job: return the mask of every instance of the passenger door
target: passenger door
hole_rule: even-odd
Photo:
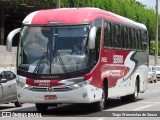
[[[2,73],[4,77],[7,81],[8,82],[1,83],[3,88],[3,102],[10,102],[14,100],[16,100],[16,76],[13,72],[9,71],[3,71],[3,73]]]

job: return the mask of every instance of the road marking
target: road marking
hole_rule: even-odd
[[[98,118],[100,119],[96,119],[99,120],[104,120],[104,118]]]
[[[149,102],[136,102],[139,103],[144,103],[149,104],[147,103],[152,104],[160,104],[160,102],[151,102],[147,101]]]
[[[140,107],[133,110],[135,111],[147,108],[152,106],[154,105],[149,105],[141,107]]]

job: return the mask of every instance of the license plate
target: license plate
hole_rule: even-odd
[[[57,99],[57,96],[55,95],[46,95],[44,96],[45,100],[50,100]]]

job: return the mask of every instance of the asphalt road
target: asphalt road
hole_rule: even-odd
[[[107,105],[104,111],[102,112],[93,112],[91,107],[89,105],[73,104],[74,105],[68,104],[60,105],[57,107],[50,107],[48,111],[45,113],[38,114],[43,116],[42,118],[38,117],[38,120],[44,119],[51,120],[49,119],[61,120],[65,118],[65,120],[76,120],[74,119],[81,120],[85,120],[83,119],[92,120],[109,120],[107,119],[116,120],[122,119],[125,120],[139,120],[144,119],[144,117],[138,117],[140,115],[148,116],[147,120],[153,119],[151,120],[156,120],[160,119],[160,117],[156,117],[156,115],[160,115],[160,81],[157,82],[159,83],[150,83],[148,87],[148,90],[144,93],[140,93],[139,96],[139,101],[130,103],[124,102],[117,98],[117,99],[108,100]],[[0,105],[0,111],[10,111],[19,113],[24,114],[32,113],[36,113],[38,112],[36,109],[34,104],[23,104],[23,106],[19,108],[15,108],[13,103],[9,103],[11,104],[4,104]],[[5,117],[0,117],[0,119],[4,119],[6,120],[11,118]],[[15,117],[11,120],[18,119],[22,119],[19,117]],[[136,117],[132,117],[130,116],[131,114],[136,116]],[[32,118],[32,120],[37,120],[37,118]],[[129,117],[124,116],[129,115]],[[119,116],[120,117],[115,117],[115,116]]]

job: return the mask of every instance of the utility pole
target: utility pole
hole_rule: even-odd
[[[61,0],[56,0],[56,8],[60,8]]]
[[[4,10],[2,9],[0,9],[0,19],[1,17],[0,24],[0,45],[4,45],[4,29],[5,31],[4,26]]]
[[[158,0],[156,0],[156,7],[155,5],[156,11],[156,31],[155,44],[155,65],[158,65]]]

